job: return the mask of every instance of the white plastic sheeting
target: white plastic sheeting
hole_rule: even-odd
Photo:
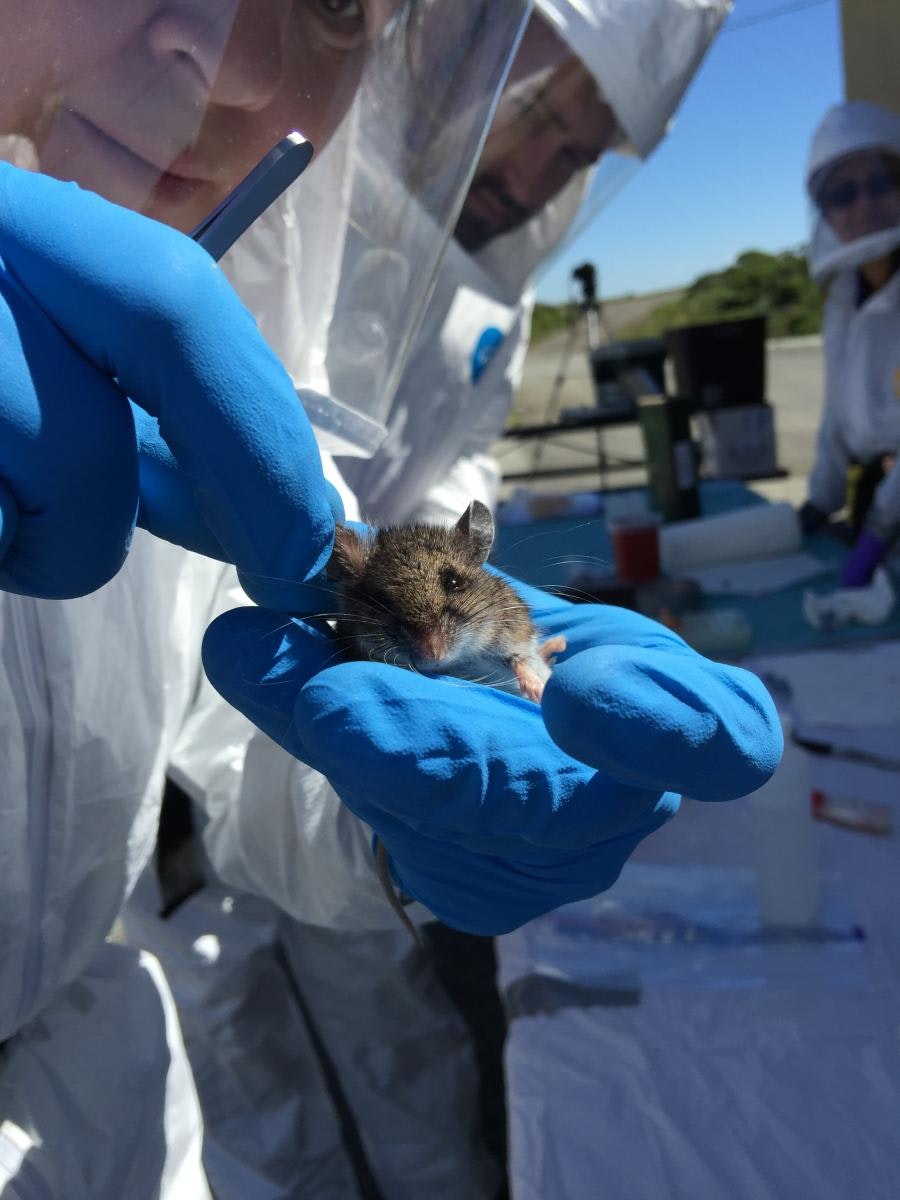
[[[629,867],[610,896],[568,908],[502,940],[502,978],[512,1017],[507,1053],[513,1200],[570,1200],[732,1197],[738,1200],[792,1200],[796,1198],[888,1200],[896,1195],[895,1165],[900,1159],[900,1048],[896,984],[873,970],[875,958],[838,906],[826,911],[823,928],[796,940],[763,933],[756,915],[752,872],[747,869]]]
[[[750,805],[739,802],[718,806],[686,801],[679,817],[645,844],[608,894],[557,911],[500,940],[501,984],[512,1016],[506,1054],[513,1200],[681,1199],[790,1200],[895,1200],[900,1159],[900,886],[897,869],[897,831],[900,827],[900,774],[879,761],[815,754],[810,759],[811,786],[839,800],[880,805],[894,816],[891,834],[876,836],[816,822],[813,830],[824,898],[816,925],[804,931],[764,929],[758,913]],[[798,724],[822,732],[823,701],[808,681],[821,678],[808,654],[756,664],[793,681],[792,707]],[[831,687],[850,696],[861,688],[870,653],[828,654]]]
[[[212,1200],[200,1161],[201,1125],[199,1108],[171,996],[159,965],[150,955],[122,946],[106,943],[77,980],[61,987],[35,1020],[3,1049],[3,1069],[0,1073],[0,1195],[5,1200],[97,1200],[98,1196],[131,1200]]]

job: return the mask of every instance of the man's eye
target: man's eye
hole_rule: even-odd
[[[348,23],[363,23],[365,15],[364,6],[359,0],[317,0],[317,7],[330,17]]]
[[[328,41],[333,41],[336,47],[345,50],[352,49],[365,38],[367,31],[367,4],[362,0],[303,0],[307,11],[311,11]]]

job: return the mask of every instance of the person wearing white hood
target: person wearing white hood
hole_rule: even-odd
[[[327,779],[285,755],[260,733],[246,749],[211,753],[220,707],[208,688],[207,708],[196,706],[194,736],[182,739],[172,772],[201,806],[205,849],[217,878],[162,922],[157,879],[147,874],[125,916],[128,937],[158,954],[172,982],[202,1094],[230,1096],[207,1111],[208,1158],[214,1155],[221,1197],[276,1196],[274,1160],[290,1153],[289,1125],[273,1126],[271,1139],[251,1133],[236,1115],[264,1093],[271,1113],[289,1114],[297,1103],[290,1058],[278,1062],[278,1044],[289,1050],[302,1035],[295,1020],[273,1033],[264,1005],[276,979],[275,959],[287,970],[337,1078],[377,1183],[388,1200],[424,1193],[491,1198],[499,1178],[477,1130],[477,1080],[467,1031],[435,978],[433,962],[401,929],[371,870],[371,832],[338,798]],[[369,401],[392,391],[386,380],[394,368],[391,314],[408,293],[410,277],[426,277],[423,263],[384,248],[360,220],[351,223],[324,363],[329,391],[383,430],[374,454],[337,457],[343,480],[335,478],[347,514],[384,522],[456,519],[473,497],[494,504],[498,473],[488,449],[509,412],[526,348],[532,303],[530,277],[575,221],[595,210],[593,179],[603,192],[611,157],[614,175],[652,153],[730,5],[722,0],[540,0],[521,45],[405,371],[388,412]],[[252,274],[268,248],[251,230],[235,265],[239,277]],[[286,321],[272,341],[289,364],[296,344]],[[407,910],[418,923],[433,919],[421,904]],[[416,214],[397,201],[406,227],[416,228]],[[254,978],[267,960],[267,994]],[[209,1034],[210,1024],[225,1038],[226,1052]],[[298,1164],[311,1147],[293,1147]],[[215,944],[219,971],[205,950]],[[369,216],[364,193],[357,210]],[[222,920],[225,901],[233,921]]]
[[[808,257],[813,278],[828,285],[824,322],[825,401],[807,499],[800,512],[806,533],[821,527],[830,515],[847,505],[855,541],[843,570],[844,587],[865,587],[900,536],[900,116],[866,102],[848,102],[832,108],[822,120],[812,140],[807,172],[807,189],[814,208],[814,230]]]
[[[236,602],[237,575],[257,603],[291,609],[332,549],[334,518],[314,439],[289,377],[208,255],[187,238],[276,144],[299,128],[322,153],[312,171],[328,177],[329,221],[304,249],[304,290],[288,308],[301,349],[290,366],[316,385],[315,317],[326,316],[347,217],[342,201],[353,175],[342,154],[348,121],[366,137],[366,115],[352,108],[359,88],[378,100],[382,162],[429,189],[433,215],[454,211],[525,17],[525,0],[123,0],[112,7],[78,0],[0,0],[0,861],[0,1195],[11,1200],[209,1200],[197,1095],[165,976],[153,956],[106,940],[119,912],[153,850],[164,774],[180,739],[195,734],[202,634],[213,614]],[[358,1189],[319,1066],[275,967],[258,955],[256,984],[269,995],[268,1019],[284,1038],[277,1055],[296,1097],[288,1110],[256,1091],[238,1117],[255,1121],[259,1140],[290,1144],[295,1160],[278,1164],[266,1196],[353,1197]],[[268,284],[267,330],[286,306],[283,285],[298,246],[290,193],[257,231],[283,265]],[[204,755],[207,771],[228,773],[253,727],[223,703]],[[460,138],[440,173],[408,150],[414,135],[428,143],[442,122]],[[441,92],[422,104],[418,70]],[[246,1076],[220,1096],[223,1109],[248,1080]],[[443,52],[447,37],[460,47],[459,60]],[[433,262],[441,241],[419,250]],[[199,947],[215,963],[215,945]]]
[[[290,380],[208,257],[186,238],[122,204],[188,232],[295,121],[322,146],[338,126],[360,145],[343,174],[331,143],[310,171],[331,203],[298,240],[298,220],[314,202],[303,187],[258,230],[260,257],[229,268],[248,296],[266,294],[266,269],[299,243],[300,355],[278,345],[317,423],[329,423],[337,446],[380,423],[314,392],[327,384],[312,329],[327,318],[339,276],[327,261],[347,230],[386,233],[372,248],[417,268],[391,290],[399,320],[380,326],[399,372],[417,309],[448,237],[525,9],[514,0],[187,0],[132,0],[109,15],[78,0],[6,1],[0,75],[1,153],[42,175],[0,164],[0,598],[5,980],[0,1028],[0,1179],[9,1198],[207,1197],[197,1152],[197,1108],[165,983],[153,961],[104,939],[150,852],[167,764],[205,812],[204,846],[221,877],[292,915],[357,930],[389,919],[375,879],[369,829],[376,830],[403,885],[428,911],[463,929],[502,931],[575,897],[608,888],[636,843],[677,811],[677,791],[721,801],[757,788],[778,762],[778,727],[763,688],[744,672],[705,660],[664,629],[527,595],[535,616],[569,635],[571,656],[554,671],[543,710],[477,686],[460,702],[459,689],[378,664],[338,663],[329,640],[320,678],[304,680],[306,637],[325,634],[291,615],[316,610],[338,510]],[[248,899],[212,884],[196,901],[217,925],[194,922],[193,971],[174,979],[186,1019],[193,986],[199,1020],[186,1028],[214,1146],[215,1192],[264,1197],[353,1196],[364,1189],[353,1177],[284,962],[262,945],[249,965],[231,955],[236,925],[262,926]],[[413,1032],[403,1047],[373,1045],[357,1076],[397,1081],[389,1123],[403,1130],[423,1094],[432,1108],[407,1135],[397,1189],[479,1194],[485,1182],[464,1177],[420,1132],[453,1092]],[[210,705],[197,660],[203,626],[230,598],[235,574],[136,533],[134,525],[233,565],[255,603],[216,620],[203,637],[205,668],[223,695],[288,752],[263,765],[273,746],[224,705]],[[344,974],[341,1023],[325,1049],[351,1053],[370,1011]],[[667,5],[616,4],[612,33],[654,15]],[[293,741],[304,700],[319,693],[319,735]],[[302,654],[276,675],[247,659],[275,648]],[[404,993],[382,988],[371,997],[376,1013],[410,1011]],[[276,289],[258,313],[273,340],[284,295]],[[336,720],[327,690],[334,681],[359,712]],[[427,214],[428,238],[404,240],[412,211]],[[660,20],[662,48],[690,49]],[[408,210],[387,205],[391,182],[407,195]],[[411,801],[415,811],[383,820],[393,800]],[[338,760],[325,759],[329,733],[341,735]],[[353,329],[342,330],[344,356],[354,358]],[[365,951],[357,977],[373,990]],[[669,14],[710,8],[683,0]],[[242,1019],[257,1004],[265,1025]]]
[[[540,0],[519,50],[411,356],[393,401],[385,442],[369,460],[338,459],[340,467],[369,520],[378,523],[418,520],[454,521],[473,497],[494,506],[500,474],[489,445],[503,430],[518,385],[529,338],[534,275],[574,226],[582,229],[664,137],[670,121],[731,4],[728,0]],[[345,269],[333,330],[336,353],[330,358],[331,385],[361,394],[379,378],[366,361],[348,365],[340,350],[341,328],[356,327],[353,293],[364,294],[365,255],[357,266]]]

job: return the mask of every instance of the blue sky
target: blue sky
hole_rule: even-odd
[[[800,246],[806,238],[808,214],[803,191],[804,166],[811,134],[827,107],[843,98],[839,1],[831,0],[739,0],[688,91],[670,135],[585,231],[538,280],[538,298],[553,303],[570,297],[570,268],[588,259],[599,268],[601,293],[607,297],[646,292],[690,282],[699,274],[726,266],[743,249],[778,250]]]

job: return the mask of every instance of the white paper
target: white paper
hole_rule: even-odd
[[[706,595],[739,595],[758,596],[770,594],[823,575],[832,570],[832,565],[810,554],[799,553],[693,568],[680,576],[696,582]]]
[[[859,649],[819,650],[796,654],[768,656],[743,663],[763,680],[778,705],[793,714],[797,736],[827,743],[837,749],[882,757],[892,761],[900,761],[900,642],[892,640]]]

